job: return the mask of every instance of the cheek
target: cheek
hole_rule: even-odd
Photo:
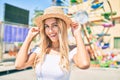
[[[48,35],[48,32],[45,28],[45,34]]]
[[[50,39],[49,35],[47,31],[45,31],[45,36]]]
[[[56,29],[57,36],[58,34],[59,36],[59,31],[60,33],[59,29]]]
[[[60,30],[59,29],[59,28],[56,28],[55,30],[58,34]]]

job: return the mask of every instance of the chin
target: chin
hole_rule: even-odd
[[[59,40],[50,40],[53,42],[57,42]]]
[[[58,39],[51,39],[52,42],[58,42]]]

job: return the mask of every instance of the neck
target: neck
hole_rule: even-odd
[[[59,42],[54,42],[53,44],[52,42],[52,47],[50,47],[54,50],[59,51]]]
[[[52,44],[52,48],[59,48],[59,43],[57,42],[53,42]]]

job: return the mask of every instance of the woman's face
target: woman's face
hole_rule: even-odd
[[[49,37],[52,42],[57,42],[58,41],[58,37],[59,27],[55,18],[48,18],[50,19],[46,19],[45,22],[44,26],[45,28],[45,32],[48,37]]]

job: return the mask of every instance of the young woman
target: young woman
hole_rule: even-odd
[[[37,77],[37,80],[69,80],[70,73],[70,69],[71,63],[72,63],[76,64],[79,68],[83,69],[87,69],[88,68],[90,64],[90,60],[89,55],[86,50],[84,45],[80,31],[81,28],[79,27],[78,23],[72,22],[71,19],[66,16],[61,8],[56,6],[53,6],[48,8],[44,11],[44,15],[40,16],[35,20],[36,24],[39,27],[34,27],[30,29],[26,38],[21,48],[18,53],[16,60],[15,65],[17,69],[23,69],[34,65]],[[28,50],[31,42],[35,37],[35,36],[40,33],[40,45],[29,57],[28,54]],[[76,41],[77,47],[71,50],[69,47],[68,40],[67,29],[70,28],[71,28],[73,33],[73,35]]]

